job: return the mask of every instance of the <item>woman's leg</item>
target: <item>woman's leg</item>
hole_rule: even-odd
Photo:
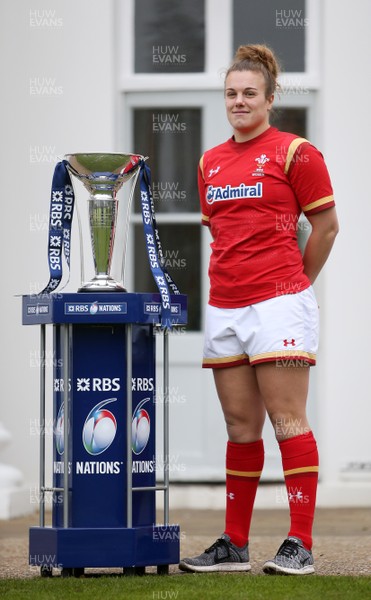
[[[227,444],[226,457],[226,507],[225,532],[236,546],[242,547],[248,542],[249,532],[254,502],[259,481],[264,461],[264,450],[262,434],[266,411],[257,384],[255,369],[247,365],[218,369],[214,369],[214,375],[217,391],[225,418],[229,440]]]
[[[309,378],[309,367],[279,367],[274,363],[266,363],[255,366],[258,385],[268,414],[274,428],[281,452],[283,468],[289,503],[291,523],[290,530],[288,535],[301,539],[306,549],[310,550],[312,546],[312,529],[315,509],[318,474],[318,455],[316,442],[310,429],[306,414],[306,406]]]
[[[247,443],[256,441],[261,439],[266,412],[262,396],[259,389],[256,374],[256,369],[247,365],[240,365],[240,366],[216,369],[213,370],[214,378],[217,392],[224,415],[229,441],[235,443]]]

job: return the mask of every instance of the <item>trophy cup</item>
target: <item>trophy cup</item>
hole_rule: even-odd
[[[122,284],[124,271],[130,207],[136,182],[144,157],[136,154],[108,153],[78,153],[65,155],[66,165],[69,172],[81,182],[89,192],[87,218],[89,224],[92,255],[95,273],[89,281],[85,281],[85,270],[83,234],[84,228],[83,218],[86,209],[82,211],[77,201],[77,211],[79,226],[80,242],[81,284],[79,292],[126,292]],[[127,202],[117,200],[116,194],[125,183],[130,181],[131,185]]]

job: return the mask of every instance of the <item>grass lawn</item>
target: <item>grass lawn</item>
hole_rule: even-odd
[[[361,600],[371,598],[371,577],[333,576],[295,576],[291,577],[269,576],[254,576],[250,574],[184,574],[173,576],[150,574],[142,576],[95,576],[87,574],[84,578],[62,578],[56,575],[52,578],[12,579],[0,579],[0,597],[5,599],[34,600],[72,600],[76,599],[103,600],[137,599],[158,600],[173,599],[177,600],[238,599],[277,600]]]

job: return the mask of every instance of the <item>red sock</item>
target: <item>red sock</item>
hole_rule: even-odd
[[[319,463],[317,447],[315,439],[311,431],[310,432],[287,439],[279,442],[281,453],[285,480],[289,503],[291,523],[290,530],[288,535],[297,537],[301,539],[305,547],[310,550],[312,546],[312,529],[314,517],[318,476],[318,467]]]
[[[264,447],[262,439],[255,442],[242,444],[227,442],[226,465],[226,520],[225,533],[230,536],[232,543],[240,547],[244,546],[248,540],[253,507],[259,481],[264,462]]]

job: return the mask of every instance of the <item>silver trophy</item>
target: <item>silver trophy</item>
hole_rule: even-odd
[[[86,247],[83,242],[85,229],[84,218],[85,209],[81,210],[78,200],[76,205],[79,224],[80,245],[81,281],[79,292],[121,292],[126,291],[123,285],[130,207],[137,178],[139,174],[141,161],[145,160],[143,156],[135,154],[109,153],[80,153],[78,154],[68,154],[64,157],[67,162],[67,167],[71,174],[81,181],[89,192],[87,218],[89,224],[93,264],[95,273],[91,280],[86,280],[86,265],[89,261],[84,259],[84,254]],[[131,181],[127,201],[118,201],[117,194],[123,184],[130,181]]]

